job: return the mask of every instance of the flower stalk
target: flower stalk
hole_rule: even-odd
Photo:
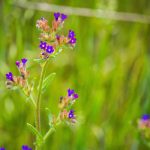
[[[41,69],[41,74],[40,78],[39,85],[38,95],[36,103],[36,119],[35,117],[36,121],[35,119],[36,125],[36,127],[37,131],[41,132],[41,115],[40,111],[41,105],[41,100],[42,86],[44,78],[45,72],[46,72],[46,68],[48,61],[48,59],[42,66],[41,64],[42,71]],[[39,150],[38,146],[36,146],[36,150]],[[37,136],[36,139],[37,141]]]
[[[71,48],[75,48],[74,47],[76,43],[76,36],[74,31],[73,30],[69,30],[69,32],[67,36],[64,35],[60,33],[60,29],[62,29],[64,22],[67,18],[67,15],[57,12],[58,13],[54,13],[54,19],[52,23],[52,27],[49,26],[48,21],[44,18],[43,17],[37,21],[36,26],[39,30],[41,32],[39,37],[40,41],[39,48],[41,49],[40,54],[38,59],[31,59],[35,62],[39,62],[38,63],[41,67],[41,72],[38,84],[37,95],[37,97],[34,92],[34,88],[35,88],[30,80],[30,74],[27,68],[26,69],[26,64],[28,60],[27,58],[23,58],[19,61],[16,61],[16,65],[20,74],[19,76],[14,76],[12,72],[8,72],[6,75],[6,85],[8,89],[12,89],[16,87],[21,89],[27,98],[33,103],[35,114],[35,126],[30,124],[31,123],[27,123],[27,126],[30,130],[35,136],[36,137],[35,142],[35,150],[41,150],[42,146],[51,134],[55,131],[55,127],[61,124],[62,123],[64,123],[72,125],[76,122],[76,117],[75,112],[72,108],[73,105],[78,98],[78,94],[72,89],[69,88],[66,96],[61,96],[59,100],[59,111],[58,115],[55,115],[50,112],[48,108],[45,109],[48,110],[49,126],[49,128],[45,134],[46,135],[42,135],[41,128],[41,99],[43,91],[44,90],[46,90],[48,86],[53,79],[55,75],[55,73],[50,73],[45,79],[46,68],[49,61],[49,60],[53,59],[64,50],[65,47]],[[22,150],[32,150],[31,148],[26,145],[22,145]],[[32,77],[31,80],[33,79]],[[57,118],[55,117],[58,116]]]

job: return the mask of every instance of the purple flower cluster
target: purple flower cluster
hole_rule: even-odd
[[[145,114],[139,119],[138,124],[139,129],[145,129],[150,128],[150,115],[146,114]]]
[[[54,14],[55,19],[57,22],[59,18],[60,18],[62,22],[66,19],[67,19],[67,15],[63,14],[59,13],[61,12],[57,12],[55,13]]]
[[[46,42],[42,41],[41,41],[39,46],[41,49],[46,51],[47,53],[51,54],[55,51],[54,50],[53,46],[47,44]]]
[[[141,118],[142,121],[146,121],[150,119],[150,115],[146,114],[144,114]]]
[[[14,85],[19,85],[23,87],[25,84],[25,82],[29,74],[29,73],[26,69],[26,64],[28,60],[26,58],[22,58],[24,59],[21,59],[21,61],[16,61],[16,65],[20,73],[20,76],[13,76],[13,73],[12,72],[6,73],[6,81],[7,79],[6,84],[9,89],[9,85],[13,86]]]
[[[0,150],[5,150],[5,148],[1,147]]]
[[[78,94],[74,92],[74,90],[69,88],[68,91],[68,97],[71,97],[73,100],[78,98]]]
[[[69,43],[72,45],[76,43],[76,40],[74,31],[70,30],[69,31],[68,35],[69,41]]]
[[[22,148],[22,150],[33,150],[31,148],[26,145],[23,145]]]
[[[22,66],[26,67],[25,66],[27,62],[27,60],[28,59],[24,58],[20,60],[22,61],[20,62],[21,61],[16,61],[16,66],[19,68]]]

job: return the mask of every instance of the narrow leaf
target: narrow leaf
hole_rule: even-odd
[[[40,64],[46,61],[45,59],[33,59],[33,61]]]
[[[43,137],[42,136],[35,127],[28,123],[27,122],[27,126],[30,131],[35,135],[36,135],[41,142],[43,141]]]
[[[53,80],[56,74],[57,73],[52,73],[46,77],[43,82],[42,89],[42,91],[45,91]]]
[[[52,126],[53,119],[53,115],[49,109],[50,108],[45,108],[45,109],[47,113],[49,122],[49,126],[52,127],[53,125]]]

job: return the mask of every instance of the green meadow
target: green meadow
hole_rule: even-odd
[[[144,23],[116,20],[109,18],[88,17],[80,15],[69,15],[64,25],[63,34],[68,35],[68,29],[74,30],[77,38],[77,43],[74,50],[66,49],[55,59],[49,63],[46,72],[47,75],[54,72],[56,73],[56,77],[50,84],[47,90],[42,96],[41,119],[43,131],[44,134],[49,127],[47,114],[44,107],[49,108],[52,113],[59,113],[58,104],[60,96],[66,96],[68,88],[74,89],[79,94],[79,98],[75,103],[74,107],[77,118],[77,122],[73,128],[66,125],[62,125],[56,128],[56,132],[51,135],[46,142],[42,150],[146,150],[150,149],[149,139],[145,140],[139,132],[137,124],[138,119],[144,114],[150,114],[150,23]],[[0,147],[3,146],[8,150],[21,150],[21,145],[26,144],[33,148],[34,137],[25,124],[28,122],[34,125],[35,114],[30,101],[24,96],[20,90],[10,90],[6,88],[5,81],[6,81],[5,74],[10,71],[17,75],[19,74],[18,70],[15,64],[16,60],[19,60],[24,57],[30,59],[38,57],[40,53],[39,44],[39,33],[36,27],[36,20],[42,17],[46,18],[50,24],[53,19],[53,12],[49,12],[24,8],[16,6],[17,1],[11,0],[2,0],[0,3]],[[98,9],[130,13],[135,13],[143,15],[150,15],[150,0],[72,0],[68,1],[64,0],[39,0],[38,2],[45,2],[52,4],[83,8]],[[32,80],[39,78],[40,68],[38,64],[30,61],[27,64]],[[37,2],[36,0],[30,0],[30,2]]]

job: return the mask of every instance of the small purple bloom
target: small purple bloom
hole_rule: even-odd
[[[23,65],[25,65],[27,61],[27,60],[28,59],[24,58],[22,59],[21,60]]]
[[[146,121],[146,120],[150,119],[150,115],[146,114],[144,114],[141,118],[141,120]]]
[[[56,37],[57,40],[60,40],[60,35],[57,34]]]
[[[23,145],[22,148],[22,150],[33,150],[27,146],[28,145]]]
[[[70,96],[74,94],[74,90],[71,90],[69,87],[68,92],[68,96]]]
[[[46,48],[46,52],[51,54],[52,52],[53,54],[54,50],[53,46],[48,45]]]
[[[0,150],[5,150],[5,148],[1,147]]]
[[[68,118],[73,119],[75,118],[74,111],[75,110],[70,110],[68,116]]]
[[[77,93],[76,92],[73,96],[73,99],[77,99],[79,97]]]
[[[61,20],[64,21],[67,17],[67,15],[63,14],[61,14]]]
[[[18,61],[16,61],[16,65],[19,69],[20,65],[20,62]]]
[[[76,37],[75,39],[74,37],[70,39],[69,43],[71,44],[75,44],[76,42]]]
[[[54,13],[55,20],[57,21],[60,16],[60,13],[58,12],[56,13]]]
[[[69,38],[74,38],[75,36],[75,32],[71,30],[69,30],[68,37]]]
[[[10,72],[6,74],[6,79],[9,80],[13,81],[13,74]]]
[[[46,42],[41,41],[39,47],[44,50],[46,48],[47,44]]]

